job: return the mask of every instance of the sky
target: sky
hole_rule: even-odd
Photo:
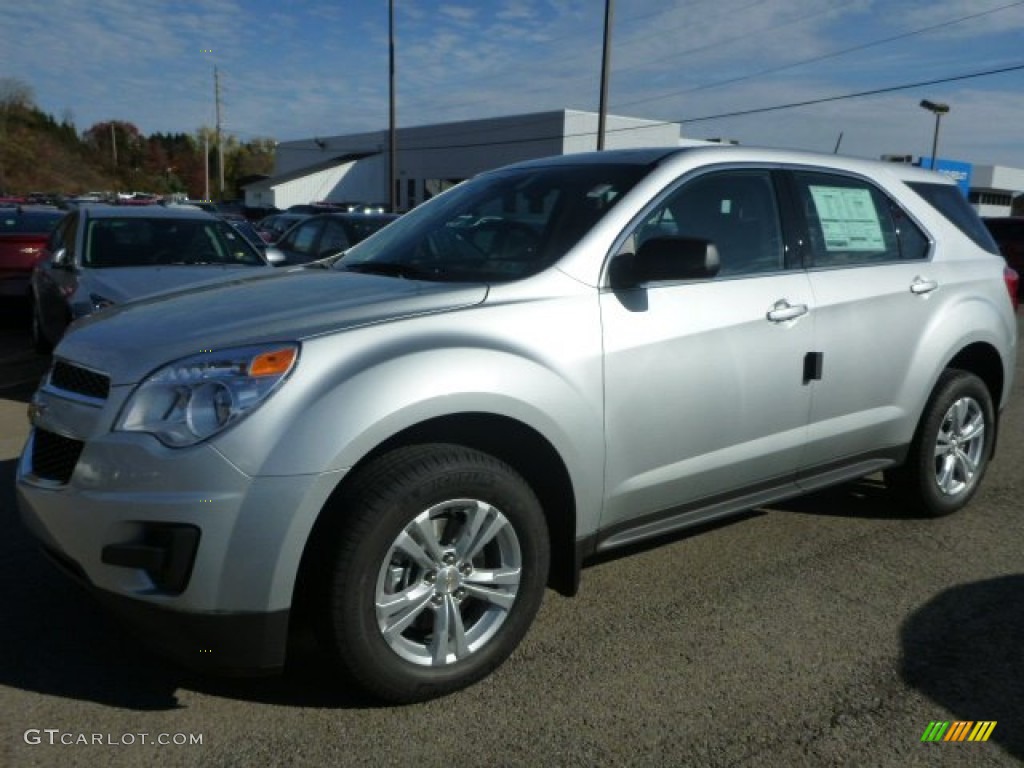
[[[968,162],[1024,168],[1024,0],[618,0],[613,4],[608,99],[610,113],[680,123],[684,137],[737,139],[741,144],[796,148],[874,158],[886,154],[930,155],[936,117],[918,105],[923,98],[950,105],[939,133],[939,156]],[[111,118],[133,123],[144,133],[191,132],[215,123],[214,66],[219,71],[222,127],[242,141],[265,136],[281,141],[385,129],[388,124],[388,1],[380,0],[3,0],[0,28],[0,76],[16,78],[31,86],[38,106],[59,120],[70,117],[79,131]],[[397,124],[408,126],[562,109],[598,111],[605,0],[394,0]]]

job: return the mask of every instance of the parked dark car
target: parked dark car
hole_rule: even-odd
[[[267,260],[277,266],[307,263],[338,254],[365,239],[399,217],[394,214],[326,213],[308,217],[288,230],[280,239],[267,249]]]
[[[274,243],[284,235],[295,224],[308,218],[310,214],[285,212],[271,215],[264,218],[256,224],[256,229],[267,243]]]
[[[46,256],[32,272],[32,332],[37,348],[46,349],[57,342],[71,322],[104,307],[171,290],[238,277],[261,270],[273,273],[261,253],[240,233],[224,220],[194,208],[95,206],[72,211],[58,225],[46,245]]]
[[[254,224],[240,214],[222,213],[218,216],[228,223],[246,238],[251,244],[262,252],[266,246],[267,242],[256,228]]]
[[[1018,303],[1024,301],[1024,246],[1024,217],[986,217],[983,221],[997,243],[1009,266],[1017,272],[1022,278],[1018,284]]]
[[[30,299],[30,277],[33,269],[42,257],[45,245],[51,233],[65,213],[55,208],[25,205],[12,207],[0,207],[0,298]]]

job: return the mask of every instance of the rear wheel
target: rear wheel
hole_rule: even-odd
[[[401,448],[378,459],[361,471],[347,494],[335,549],[328,562],[326,602],[323,606],[327,645],[348,677],[372,694],[392,702],[410,702],[431,698],[468,686],[500,666],[524,636],[542,600],[549,564],[548,533],[540,504],[526,483],[510,467],[489,455],[459,446],[439,444]]]
[[[951,368],[942,374],[924,412],[905,465],[886,472],[886,483],[918,511],[927,516],[941,516],[953,513],[967,504],[976,491],[990,460],[995,433],[994,405],[987,387],[976,375]]]

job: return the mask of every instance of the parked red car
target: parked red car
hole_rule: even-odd
[[[66,212],[54,208],[37,206],[22,205],[9,207],[0,207],[0,297],[30,299],[30,276],[35,265],[42,257],[45,245],[52,231]]]
[[[983,221],[998,245],[1009,267],[1016,271],[1021,278],[1018,284],[1018,302],[1024,302],[1024,261],[1024,217],[985,217]]]

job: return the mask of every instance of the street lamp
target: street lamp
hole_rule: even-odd
[[[941,116],[948,113],[951,110],[948,104],[935,102],[925,99],[920,102],[921,107],[935,114],[935,125],[932,148],[930,169],[934,170],[936,164],[938,140]]]

